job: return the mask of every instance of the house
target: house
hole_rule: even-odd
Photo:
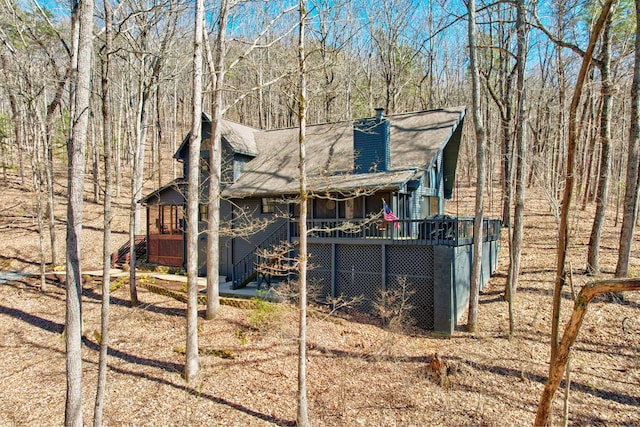
[[[308,126],[306,140],[308,187],[311,198],[308,205],[308,250],[312,267],[308,272],[308,280],[320,287],[322,295],[353,297],[366,296],[360,308],[369,310],[379,291],[407,284],[412,316],[419,326],[449,335],[468,304],[474,219],[444,216],[445,201],[452,197],[465,108],[459,107],[385,116],[380,108],[374,117],[342,122]],[[221,216],[229,233],[220,236],[220,272],[239,287],[256,278],[260,249],[268,249],[283,242],[296,242],[299,237],[298,217],[299,165],[298,129],[259,130],[225,120],[222,124],[223,163]],[[142,202],[147,206],[148,262],[178,266],[184,263],[184,219],[189,136],[174,155],[184,166],[184,177],[146,196]],[[500,221],[484,219],[484,232],[482,285],[496,267]],[[203,195],[207,194],[207,143],[202,145]],[[203,233],[200,237],[200,273],[205,274],[205,238]],[[203,114],[203,140],[211,137],[211,120]],[[398,219],[386,222],[382,213],[385,202]],[[203,204],[200,229],[206,229],[206,210]]]

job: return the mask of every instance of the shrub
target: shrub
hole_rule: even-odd
[[[254,307],[252,308],[248,318],[249,325],[254,329],[259,331],[263,331],[277,323],[282,319],[283,309],[279,304],[270,302],[257,297],[252,299],[255,303]]]

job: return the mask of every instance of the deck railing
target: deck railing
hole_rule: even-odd
[[[449,217],[436,217],[427,219],[413,220],[401,220],[390,222],[382,220],[348,219],[315,219],[307,221],[309,239],[345,239],[366,240],[370,239],[389,240],[394,244],[419,245],[434,245],[457,246],[471,244],[473,240],[473,218]],[[500,220],[485,218],[483,222],[483,241],[493,241],[499,239],[501,225]],[[290,234],[293,239],[299,238],[299,221],[293,218],[290,223]]]

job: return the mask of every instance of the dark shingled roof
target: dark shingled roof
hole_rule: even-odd
[[[256,156],[258,152],[254,136],[260,130],[228,120],[223,120],[221,128],[221,136],[229,145],[232,151],[236,153],[252,156]],[[183,140],[173,157],[177,159],[187,158],[188,154],[187,149],[191,135],[190,131]],[[208,114],[202,112],[202,122],[210,124],[211,120]],[[208,144],[203,144],[202,150],[208,150]],[[202,135],[206,138],[209,135]]]
[[[253,156],[257,156],[258,152],[254,136],[257,131],[256,129],[227,120],[223,120],[221,130],[222,138],[227,141],[231,148],[236,153]]]
[[[428,167],[441,149],[443,149],[464,117],[465,107],[450,108],[386,116],[390,123],[391,165],[389,171],[358,174],[353,174],[353,121],[307,126],[307,172],[310,193],[320,193],[330,191],[346,191],[361,188],[396,189],[414,177],[417,171]],[[260,131],[230,122],[225,122],[231,131],[234,147],[240,152],[257,153],[256,157],[246,165],[238,180],[223,191],[223,197],[237,198],[292,194],[298,193],[298,129],[294,128],[265,131]]]

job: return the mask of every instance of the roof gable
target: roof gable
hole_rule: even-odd
[[[257,129],[227,120],[223,118],[221,129],[221,137],[229,146],[233,152],[255,157],[258,153],[254,134],[261,131]],[[177,159],[186,159],[188,155],[188,148],[191,135],[190,131],[183,140],[173,157]],[[202,112],[202,133],[203,141],[211,137],[211,127],[212,121],[208,114]],[[201,148],[206,151],[206,145]]]

